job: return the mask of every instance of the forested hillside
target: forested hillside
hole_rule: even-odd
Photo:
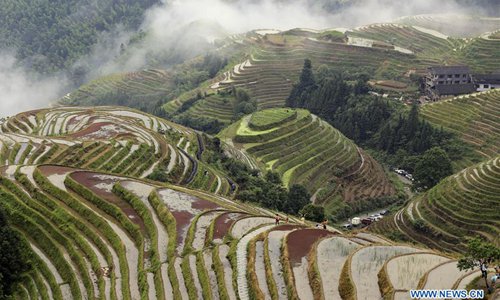
[[[2,48],[13,49],[17,52],[17,56],[23,64],[42,73],[50,73],[68,67],[84,54],[88,53],[92,46],[97,42],[98,34],[104,31],[112,29],[116,24],[121,24],[127,29],[136,29],[143,21],[144,10],[161,1],[155,0],[134,1],[130,0],[101,0],[97,1],[89,0],[60,0],[52,1],[44,0],[40,1],[24,0],[4,0],[1,5],[0,14],[0,44]]]
[[[298,83],[293,86],[291,93],[286,102],[287,106],[305,108],[323,118],[344,134],[359,144],[378,151],[379,157],[392,165],[404,166],[408,170],[413,171],[420,160],[419,156],[433,147],[440,147],[445,150],[450,158],[458,161],[467,158],[474,160],[478,159],[469,147],[463,145],[452,133],[431,125],[420,117],[419,108],[415,103],[409,108],[402,103],[388,100],[368,93],[370,89],[366,82],[366,75],[348,76],[334,69],[322,68],[317,72],[313,72],[311,61],[306,60]]]

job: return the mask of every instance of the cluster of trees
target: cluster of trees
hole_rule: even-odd
[[[234,119],[236,120],[240,118],[244,115],[254,113],[257,109],[257,104],[256,100],[251,98],[249,93],[247,90],[239,88],[237,90],[234,86],[232,89],[232,94],[234,98],[235,102],[234,107]]]
[[[321,222],[325,220],[325,214],[324,207],[316,205],[310,203],[306,205],[299,211],[299,215],[303,216],[305,219],[317,222]]]
[[[173,87],[172,96],[177,96],[185,92],[191,91],[200,85],[200,83],[215,77],[221,69],[222,69],[227,65],[228,61],[227,57],[214,53],[208,53],[201,59],[196,59],[191,63],[174,68],[173,73]]]
[[[297,215],[303,207],[310,203],[310,194],[304,186],[296,184],[292,185],[288,190],[283,186],[279,174],[270,171],[264,176],[259,176],[258,170],[251,170],[246,164],[233,159],[229,158],[224,162],[224,166],[228,171],[229,176],[238,184],[239,188],[237,198],[243,201],[248,201],[258,203],[264,207],[280,211],[291,214]]]
[[[428,159],[422,154],[434,147],[440,147],[445,152],[436,150],[428,155],[432,156],[438,153],[443,159],[444,165],[435,165],[421,168],[428,172],[434,172],[433,178],[441,178],[442,174],[448,174],[451,167],[450,160],[446,154],[452,159],[459,159],[469,150],[464,146],[460,146],[452,134],[435,128],[419,117],[418,105],[414,103],[409,111],[401,103],[384,99],[369,94],[368,76],[364,74],[358,74],[346,79],[343,73],[321,66],[317,72],[313,72],[311,61],[306,59],[299,82],[295,84],[287,101],[287,106],[305,108],[318,115],[338,129],[345,135],[364,147],[374,149],[390,164],[399,166],[406,162],[416,167],[419,160]],[[430,187],[435,184],[436,179],[426,178],[422,186]]]
[[[175,122],[191,128],[205,132],[211,134],[215,134],[219,132],[226,125],[218,120],[213,118],[209,118],[201,116],[194,117],[192,116],[183,114],[175,117],[173,119]]]
[[[144,10],[161,2],[157,0],[146,0],[142,1],[124,0],[102,0],[98,1],[88,0],[40,1],[18,0],[3,0],[0,12],[0,44],[8,48],[17,49],[17,57],[24,63],[40,73],[52,73],[71,66],[82,55],[89,53],[91,48],[97,41],[99,33],[109,30],[117,24],[122,24],[126,29],[135,30],[142,23]]]
[[[1,207],[0,210],[0,299],[4,299],[11,295],[16,284],[22,281],[22,276],[31,270],[32,266],[29,257],[28,246],[25,241],[21,239],[20,235],[10,227],[5,214]]]
[[[311,196],[305,187],[301,185],[292,185],[288,190],[283,186],[279,174],[271,171],[262,176],[258,170],[252,169],[242,162],[227,156],[221,147],[220,139],[216,138],[209,138],[204,135],[204,143],[205,147],[204,156],[209,164],[216,166],[227,174],[238,186],[236,198],[244,201],[248,201],[260,204],[264,207],[281,211],[291,214],[297,215],[310,201]]]

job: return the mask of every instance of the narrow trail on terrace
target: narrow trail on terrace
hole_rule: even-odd
[[[197,136],[198,145],[198,149],[196,155],[197,159],[200,161],[201,161],[202,155],[205,149],[205,147],[201,136],[197,132],[196,136]]]
[[[185,150],[179,147],[178,146],[178,150],[182,152],[192,164],[193,166],[190,173],[186,179],[182,182],[183,185],[187,185],[191,183],[193,181],[196,174],[198,170],[198,164],[197,160],[193,159]]]

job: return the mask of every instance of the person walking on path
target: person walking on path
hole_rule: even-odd
[[[487,273],[488,267],[487,262],[486,260],[482,260],[480,263],[480,268],[482,275],[483,278],[485,278],[486,287],[489,291],[489,288],[487,280]]]
[[[275,216],[275,225],[279,225],[280,219],[280,217],[277,213]]]
[[[325,219],[321,224],[322,224],[324,230],[328,229],[327,228],[328,220]]]

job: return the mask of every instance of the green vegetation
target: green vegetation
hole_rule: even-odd
[[[496,158],[468,168],[444,179],[430,190],[416,197],[401,210],[391,217],[387,218],[371,227],[372,231],[394,237],[404,236],[406,240],[422,243],[434,248],[450,251],[464,251],[466,247],[466,238],[479,236],[497,246],[499,245],[499,212],[494,207],[499,200],[499,191],[500,156]]]
[[[254,130],[258,131],[262,131],[276,127],[282,124],[292,120],[297,117],[297,111],[293,110],[281,108],[282,109],[273,109],[261,111],[254,113],[251,117],[249,121],[249,127]]]
[[[30,260],[30,253],[28,245],[21,235],[12,228],[3,209],[0,206],[0,288],[0,299],[3,299],[9,296],[11,296],[17,284],[18,284],[23,280],[23,276],[32,270],[33,266]]]
[[[30,1],[9,1],[2,2],[2,10],[0,14],[0,44],[10,48],[18,49],[17,56],[23,63],[27,63],[40,73],[52,73],[70,66],[83,55],[89,53],[93,45],[97,43],[99,33],[113,29],[114,25],[122,24],[127,29],[137,29],[142,22],[143,13],[146,9],[160,2],[153,0],[143,1],[139,3],[132,1],[123,1],[119,4],[112,1],[101,1],[97,4],[91,1],[78,1],[74,0],[61,2],[56,5],[47,1],[34,2]],[[78,77],[83,70],[73,70],[73,76]],[[76,84],[80,80],[75,80]]]
[[[479,264],[483,262],[493,263],[500,260],[500,248],[490,243],[484,241],[479,238],[473,238],[468,241],[466,253],[460,258],[458,264],[458,268],[462,270],[468,269],[473,270]]]
[[[325,220],[325,214],[324,207],[312,204],[306,204],[298,213],[306,219],[309,220],[316,222],[321,222]]]
[[[304,185],[311,194],[316,194],[315,203],[325,207],[325,212],[335,218],[352,214],[368,204],[373,206],[390,203],[396,201],[394,188],[388,179],[382,167],[378,164],[367,154],[330,125],[303,109],[298,109],[294,118],[262,131],[252,129],[249,125],[249,121],[254,115],[248,116],[224,130],[218,136],[223,140],[231,139],[236,146],[242,148],[259,162],[259,166],[264,172],[273,171],[279,174],[285,187],[290,187],[296,184]],[[257,112],[256,114],[272,115],[281,109],[272,109]]]
[[[226,91],[217,91],[217,94],[203,95],[199,92],[193,97],[184,102],[174,113],[168,113],[171,117],[173,114],[173,120],[186,126],[212,134],[219,132],[223,127],[232,121],[240,118],[242,116],[254,112],[257,108],[256,103],[245,89],[235,88]]]
[[[439,146],[447,152],[451,159],[458,160],[465,156],[470,155],[468,147],[461,145],[453,134],[433,127],[427,122],[420,118],[417,104],[412,105],[410,111],[398,103],[391,102],[367,94],[366,76],[362,75],[358,76],[356,83],[352,88],[341,74],[333,70],[325,69],[318,71],[317,82],[312,74],[310,62],[306,60],[302,73],[300,82],[293,89],[286,103],[291,106],[306,108],[324,118],[348,137],[353,139],[357,143],[380,152],[380,156],[393,165],[411,165],[410,161],[433,147]],[[448,170],[445,175],[450,175]]]
[[[346,38],[346,35],[343,33],[338,31],[332,30],[328,30],[330,31],[325,31],[319,34],[318,38],[322,40],[333,42],[344,42]]]
[[[414,177],[417,182],[417,187],[431,187],[435,185],[440,181],[453,173],[452,168],[451,162],[449,158],[446,153],[441,148],[435,147],[425,152],[416,164],[414,172]]]
[[[500,247],[494,245],[490,243],[482,241],[480,238],[473,238],[468,241],[466,253],[459,259],[457,266],[461,270],[466,270],[468,269],[473,270],[475,267],[484,263],[493,265],[498,266],[498,262],[500,261]],[[484,276],[485,285],[489,294],[494,288],[494,282],[492,287],[488,282],[488,276]]]
[[[453,133],[460,139],[459,143],[464,144],[473,149],[475,155],[451,155],[449,150],[448,152],[450,157],[455,163],[456,169],[461,169],[479,162],[481,160],[493,158],[498,154],[498,150],[500,146],[500,138],[498,130],[499,126],[500,113],[497,108],[500,103],[500,92],[496,90],[492,90],[484,93],[451,99],[450,101],[442,101],[422,106],[421,111],[423,118],[435,126],[439,126]],[[457,144],[454,148],[459,148]]]
[[[266,173],[264,178],[258,176],[256,172],[249,169],[247,165],[233,159],[228,159],[223,163],[228,172],[229,176],[238,184],[239,188],[236,198],[247,201],[258,203],[267,208],[281,211],[292,214],[298,214],[299,210],[309,202],[310,195],[304,187],[298,184],[294,185],[288,190],[283,187],[281,180],[278,174],[271,172]]]
[[[165,117],[169,114],[161,107],[167,102],[182,94],[195,88],[203,82],[213,78],[227,63],[227,59],[216,54],[210,53],[202,57],[198,57],[182,65],[177,66],[169,71],[158,69],[148,69],[126,74],[114,74],[99,78],[87,83],[60,100],[61,104],[68,105],[88,106],[111,105],[119,105],[137,109],[161,117]],[[195,95],[195,100],[187,101],[185,109],[191,105],[191,102],[197,100]]]

